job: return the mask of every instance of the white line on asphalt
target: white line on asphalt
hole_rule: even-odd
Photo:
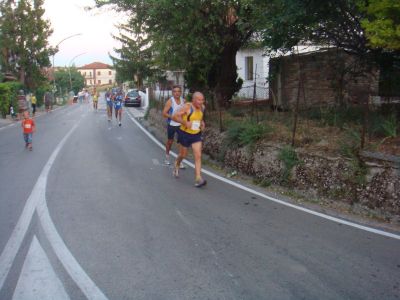
[[[57,146],[51,155],[48,161],[44,167],[29,197],[17,224],[0,257],[0,291],[2,288],[5,280],[10,270],[16,255],[19,250],[32,218],[35,208],[36,208],[44,230],[50,243],[59,259],[69,274],[88,299],[107,299],[101,291],[88,276],[75,259],[66,246],[61,237],[58,233],[51,219],[47,208],[45,195],[47,183],[47,178],[50,170],[58,154],[67,140],[79,125],[78,121],[70,130]]]
[[[88,299],[97,299],[106,300],[107,298],[86,273],[74,257],[65,244],[58,232],[50,216],[45,197],[39,201],[37,209],[40,220],[46,235],[52,247],[58,258],[68,273]]]
[[[16,300],[39,299],[44,300],[49,299],[66,300],[70,300],[70,299],[61,281],[54,270],[44,250],[35,235],[34,236],[27,255],[25,259],[17,285],[13,294],[12,300]]]
[[[0,291],[2,287],[18,251],[28,228],[39,199],[44,198],[45,194],[47,178],[50,169],[53,164],[58,153],[67,139],[77,127],[77,123],[67,134],[58,145],[50,157],[43,169],[25,205],[22,213],[0,257]]]
[[[184,216],[180,210],[176,210],[176,212],[181,219],[186,225],[190,227],[191,225],[190,221]]]
[[[241,184],[235,182],[231,180],[227,179],[208,170],[202,169],[202,172],[214,178],[236,187],[240,189],[276,203],[299,210],[303,212],[317,216],[337,223],[345,225],[379,235],[400,240],[400,235],[369,227],[334,217],[321,213],[299,206],[286,202],[264,194],[249,188]],[[161,148],[164,149],[165,145],[162,144],[137,121],[133,118],[129,111],[127,112],[130,118],[147,136]],[[191,167],[194,168],[194,164],[186,160],[183,161]],[[178,155],[171,151],[170,153],[175,157]]]
[[[12,123],[8,125],[1,127],[0,126],[0,131],[4,130],[4,129],[16,126],[17,124],[21,124],[20,123],[19,121],[15,121],[15,123]],[[46,113],[42,113],[42,114],[35,116],[35,119],[40,117],[46,115]],[[53,112],[58,110],[64,107],[59,107],[55,109],[54,108]]]

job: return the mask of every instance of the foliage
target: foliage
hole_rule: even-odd
[[[382,125],[381,125],[386,137],[391,137],[395,138],[397,136],[397,132],[398,124],[396,118],[397,117],[393,114],[386,119],[382,122]]]
[[[2,117],[5,118],[6,116],[9,112],[10,102],[11,94],[9,86],[8,86],[4,83],[0,83],[0,112]]]
[[[363,117],[363,113],[362,108],[355,106],[341,107],[336,106],[332,107],[328,107],[312,108],[305,112],[303,114],[310,119],[316,120],[320,122],[324,126],[334,126],[343,129],[347,124],[351,123],[356,125],[361,124]]]
[[[150,78],[158,73],[153,61],[152,53],[152,49],[148,39],[141,32],[140,27],[138,28],[135,23],[130,22],[127,24],[118,26],[119,30],[119,35],[113,37],[121,43],[121,47],[114,50],[119,56],[119,58],[112,56],[111,57],[115,66],[117,75],[116,76],[117,82],[131,81],[135,81],[136,87],[140,89],[143,87],[143,81]]]
[[[17,99],[18,91],[22,89],[22,84],[18,82],[6,82],[4,83],[0,83],[0,114],[5,118],[9,111],[10,106],[11,104],[16,112],[18,109],[18,104]]]
[[[359,130],[346,126],[344,127],[345,131],[344,135],[342,139],[339,143],[340,149],[341,154],[346,157],[349,158],[353,158],[357,155],[360,148],[361,142],[361,136]]]
[[[57,89],[57,91],[62,91],[62,95],[69,91],[71,90],[71,86],[75,94],[77,94],[85,85],[85,81],[83,76],[79,73],[75,67],[69,67],[71,68],[66,68],[57,70],[55,73],[55,81]]]
[[[264,11],[266,7],[265,1],[249,0],[232,0],[224,1],[210,0],[206,1],[192,0],[170,0],[160,1],[150,0],[146,1],[136,0],[96,0],[97,5],[114,4],[117,8],[130,14],[131,18],[127,25],[133,30],[138,29],[148,39],[155,65],[165,70],[184,70],[189,89],[204,91],[210,89],[216,96],[220,105],[224,105],[240,87],[236,70],[235,57],[238,50],[249,41],[261,23],[259,20],[265,16]]]
[[[395,50],[400,50],[400,2],[397,0],[369,0],[366,6],[361,7],[367,14],[366,18],[363,19],[361,23],[369,40],[370,45],[373,47],[378,47]]]
[[[289,181],[291,172],[294,167],[299,164],[300,164],[300,161],[294,148],[289,145],[287,145],[280,150],[278,157],[278,159],[282,161],[284,165],[284,167],[282,175],[282,181],[286,183]]]
[[[248,145],[252,146],[258,141],[265,137],[271,130],[271,129],[268,125],[254,122],[252,121],[242,121],[244,122],[236,121],[231,121],[229,125],[228,124],[228,129],[226,135],[225,142],[229,145],[235,147],[239,147]]]
[[[43,68],[50,66],[49,56],[55,51],[48,47],[48,38],[52,32],[49,21],[43,18],[45,12],[43,8],[44,0],[21,0],[17,2],[13,1],[2,1],[0,4],[0,25],[1,29],[0,38],[0,44],[2,57],[1,61],[2,71],[11,73],[30,89],[34,89],[47,80],[42,71]]]

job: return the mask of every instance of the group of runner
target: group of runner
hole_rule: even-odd
[[[174,163],[173,170],[173,176],[177,178],[179,177],[179,170],[184,167],[182,164],[183,159],[187,156],[189,147],[192,148],[195,164],[195,187],[201,187],[206,185],[207,181],[202,178],[201,171],[202,139],[202,132],[205,128],[204,115],[205,106],[204,105],[205,99],[203,94],[199,92],[192,93],[192,102],[186,102],[182,95],[181,87],[176,85],[172,89],[173,96],[167,100],[162,113],[163,117],[167,119],[167,141],[165,147],[166,153],[165,162],[168,166],[170,163],[170,151],[175,138],[177,136],[177,142],[179,145],[179,153]]]
[[[122,90],[117,90],[115,91],[106,91],[105,95],[107,110],[108,121],[110,122],[112,121],[113,109],[115,112],[115,117],[118,122],[119,127],[123,125],[121,124],[122,118],[122,108],[124,100],[124,96]]]

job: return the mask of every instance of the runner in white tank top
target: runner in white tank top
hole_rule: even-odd
[[[175,135],[177,135],[179,128],[181,124],[177,122],[172,120],[172,115],[181,109],[185,105],[185,100],[181,96],[182,92],[180,86],[174,86],[172,91],[174,95],[166,103],[163,110],[163,117],[167,119],[167,141],[165,146],[166,152],[165,164],[170,165],[169,153],[173,143]],[[183,169],[184,167],[182,164],[181,166]]]

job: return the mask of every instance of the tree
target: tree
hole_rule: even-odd
[[[155,74],[157,70],[153,62],[151,46],[147,38],[142,35],[139,28],[135,28],[134,23],[131,27],[128,24],[119,26],[119,35],[113,37],[123,45],[118,49],[114,49],[117,54],[119,54],[119,58],[111,56],[117,75],[117,81],[134,81],[136,85],[139,89],[143,87],[143,80],[147,79]]]
[[[129,25],[142,30],[150,42],[155,62],[160,68],[170,70],[182,69],[186,71],[186,78],[190,88],[201,90],[210,90],[217,98],[221,105],[225,104],[240,87],[240,82],[238,78],[235,59],[237,51],[250,39],[260,23],[258,18],[263,17],[263,10],[266,5],[263,1],[247,0],[228,0],[224,1],[210,0],[167,0],[163,1],[149,0],[145,1],[139,0],[96,0],[97,5],[115,4],[120,10],[127,11],[131,16]]]
[[[50,62],[49,57],[54,50],[48,46],[48,38],[52,32],[49,21],[44,19],[43,0],[20,0],[15,5],[15,1],[5,0],[0,3],[0,26],[1,30],[0,41],[2,60],[2,68],[5,72],[9,72],[18,77],[20,81],[30,89],[35,89],[47,80],[41,70],[45,67],[50,67]]]
[[[66,68],[57,70],[55,73],[55,79],[57,90],[66,93],[66,92],[71,90],[71,86],[72,86],[72,90],[75,94],[79,91],[83,89],[85,85],[85,81],[83,76],[79,73],[75,67],[69,67],[71,68]]]
[[[362,25],[365,30],[370,46],[375,47],[396,50],[400,50],[400,2],[397,0],[369,0],[366,6],[361,8],[367,13],[366,18],[362,20]]]

